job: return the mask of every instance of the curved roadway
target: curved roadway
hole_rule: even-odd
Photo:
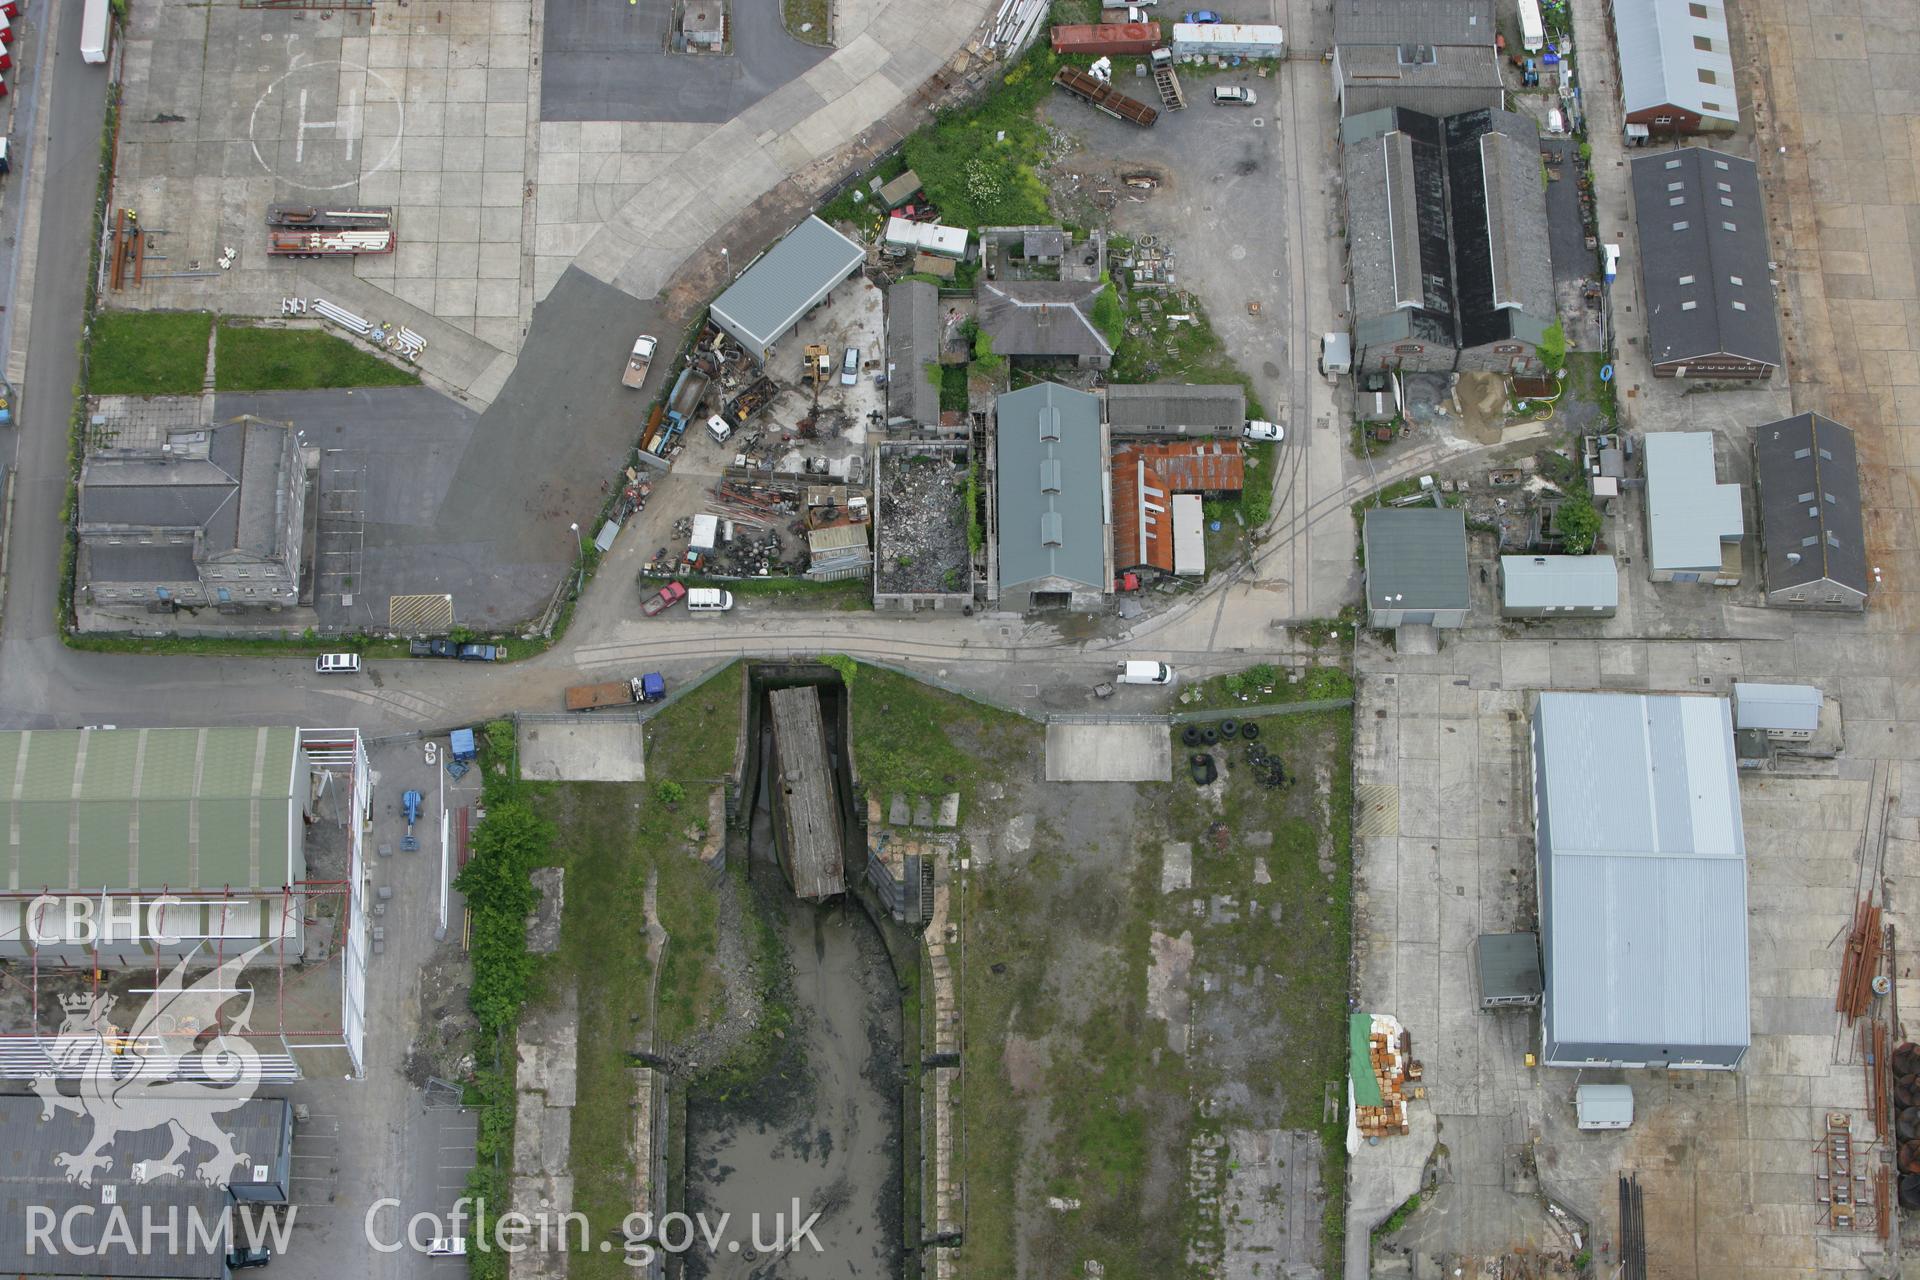
[[[630,586],[611,575],[589,586],[567,638],[546,654],[497,669],[427,661],[374,662],[361,677],[315,677],[310,659],[119,655],[73,651],[62,644],[55,618],[56,585],[64,530],[68,425],[88,261],[88,234],[104,109],[102,72],[63,47],[54,53],[44,181],[32,300],[33,325],[15,457],[17,479],[9,529],[4,629],[0,636],[0,721],[12,727],[233,722],[351,723],[375,734],[458,724],[513,709],[558,709],[564,687],[587,677],[659,668],[675,679],[731,656],[839,652],[902,663],[1040,709],[1085,707],[1090,685],[1121,656],[1156,656],[1201,671],[1237,669],[1275,651],[1283,610],[1305,607],[1308,596],[1292,587],[1312,570],[1305,549],[1313,529],[1350,529],[1348,506],[1380,483],[1434,465],[1438,449],[1406,456],[1389,473],[1353,475],[1326,492],[1308,483],[1310,452],[1345,449],[1342,433],[1307,429],[1315,413],[1329,408],[1326,386],[1296,367],[1275,381],[1296,427],[1274,475],[1276,520],[1252,558],[1169,610],[1123,631],[1085,638],[1102,625],[1082,619],[1040,623],[1001,615],[911,617],[744,608],[719,619],[644,620]],[[1294,332],[1311,333],[1320,316],[1303,269],[1294,270]],[[1310,242],[1297,197],[1282,196],[1294,209],[1280,225],[1296,247]],[[84,0],[53,0],[70,32]],[[1313,613],[1333,614],[1339,605],[1323,591],[1311,597]],[[567,316],[543,309],[540,320],[564,327]],[[1294,63],[1289,80],[1304,81],[1311,72]]]

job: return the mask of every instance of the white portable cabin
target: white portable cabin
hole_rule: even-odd
[[[1284,29],[1277,25],[1255,24],[1202,24],[1176,23],[1173,27],[1171,46],[1175,56],[1210,56],[1277,59],[1285,56]]]
[[[889,217],[883,242],[890,249],[914,250],[955,260],[963,260],[966,255],[969,234],[966,229],[930,223],[918,223],[901,217]]]
[[[105,62],[110,31],[110,11],[109,0],[85,0],[80,33],[80,51],[84,62],[96,64]]]
[[[1544,28],[1540,6],[1537,0],[1517,0],[1522,32],[1522,46],[1525,51],[1531,53],[1540,53],[1544,47]]]

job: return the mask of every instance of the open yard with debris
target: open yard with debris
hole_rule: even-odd
[[[877,476],[878,498],[876,590],[881,593],[954,593],[971,591],[973,556],[970,532],[978,529],[968,510],[974,489],[965,449],[948,446],[924,449],[909,445],[886,450]]]
[[[1257,732],[1191,748],[1176,740],[1176,781],[1163,784],[1047,784],[1036,779],[1033,759],[1012,756],[1008,780],[986,786],[963,831],[972,863],[963,898],[965,1039],[960,1144],[966,1181],[961,1274],[971,1277],[1208,1274],[1336,1273],[1339,1265],[1349,904],[1350,715],[1334,711],[1261,718]],[[1191,756],[1206,754],[1216,777],[1200,786],[1189,774]]]

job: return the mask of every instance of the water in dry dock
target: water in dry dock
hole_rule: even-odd
[[[756,903],[774,928],[790,965],[790,1001],[794,1018],[767,1077],[724,1098],[695,1092],[688,1107],[688,1208],[712,1220],[729,1213],[728,1235],[740,1250],[689,1254],[685,1273],[693,1280],[882,1280],[901,1272],[901,1007],[895,980],[876,928],[855,902],[819,907],[794,899],[776,863],[763,767],[750,830],[750,877]],[[796,1200],[802,1221],[819,1211],[813,1230],[820,1252],[804,1237],[795,1249],[776,1255],[754,1250],[751,1222],[759,1214],[761,1239],[773,1237],[772,1214],[783,1213],[790,1234]]]

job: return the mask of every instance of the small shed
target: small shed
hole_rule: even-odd
[[[1611,555],[1588,555],[1584,556],[1502,556],[1500,563],[1502,601],[1501,614],[1503,618],[1584,617],[1614,617],[1618,607],[1618,573]]]
[[[1582,1084],[1576,1090],[1576,1111],[1577,1127],[1582,1130],[1622,1130],[1630,1127],[1634,1116],[1634,1101],[1631,1086],[1623,1084]]]
[[[1475,956],[1479,990],[1479,1007],[1484,1010],[1536,1006],[1541,1003],[1543,987],[1537,934],[1531,932],[1481,935],[1476,941]]]
[[[1467,546],[1464,512],[1453,508],[1372,508],[1364,514],[1363,533],[1369,627],[1394,628],[1408,624],[1450,628],[1463,627],[1470,611]]]
[[[1736,730],[1754,730],[1762,732],[1772,741],[1808,742],[1817,730],[1824,697],[1818,688],[1801,684],[1765,684],[1736,682],[1733,687],[1734,726]]]
[[[887,211],[906,205],[922,192],[921,181],[916,172],[910,169],[879,187],[878,198]]]
[[[724,44],[726,25],[725,7],[721,0],[693,0],[684,7],[681,23],[681,33],[688,45],[707,48],[717,48]]]

